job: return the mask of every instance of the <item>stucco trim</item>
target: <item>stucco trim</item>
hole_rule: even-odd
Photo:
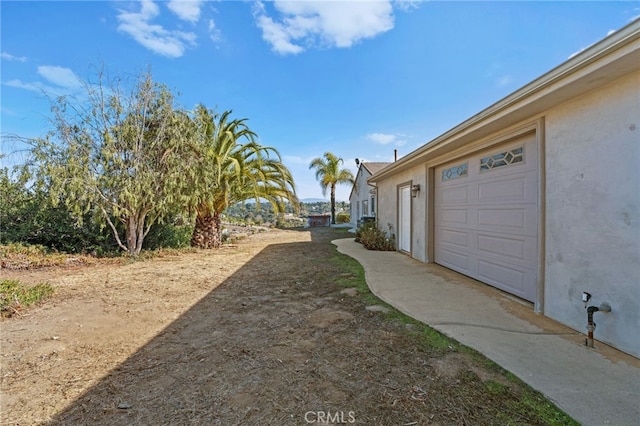
[[[426,184],[427,192],[426,201],[427,205],[426,222],[426,253],[427,263],[435,263],[435,220],[434,216],[435,212],[435,166],[430,166],[425,163],[426,171]]]
[[[428,167],[436,167],[443,164],[464,156],[472,155],[478,152],[499,144],[508,143],[513,140],[515,140],[537,132],[539,123],[539,117],[533,120],[528,120],[506,129],[486,136],[476,141],[469,143],[464,146],[425,160]]]
[[[538,198],[537,202],[538,216],[538,239],[537,237],[538,247],[537,282],[537,290],[536,299],[534,303],[534,313],[544,314],[545,278],[545,271],[546,245],[545,241],[546,229],[546,151],[545,124],[545,117],[540,117],[536,123],[536,133],[538,156]]]

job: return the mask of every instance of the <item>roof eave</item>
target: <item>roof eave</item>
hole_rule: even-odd
[[[478,137],[482,137],[481,127],[487,127],[487,134],[495,130],[487,125],[501,120],[504,125],[514,124],[526,117],[541,113],[548,104],[543,98],[564,88],[566,100],[561,96],[556,96],[556,104],[567,100],[577,92],[584,93],[580,88],[591,90],[606,84],[616,78],[640,68],[640,43],[636,43],[640,38],[640,20],[637,20],[581,52],[545,74],[473,116],[414,151],[379,171],[369,178],[370,183],[379,181],[397,172],[408,169],[418,163],[426,160],[444,144],[473,133]],[[585,78],[614,63],[618,63],[618,73],[607,73],[590,81]],[[598,62],[609,56],[611,60],[598,66]],[[570,86],[574,82],[574,89]],[[616,56],[616,51],[621,53]]]

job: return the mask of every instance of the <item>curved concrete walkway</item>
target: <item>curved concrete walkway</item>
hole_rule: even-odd
[[[352,239],[333,240],[339,251],[354,258],[363,266],[368,286],[375,295],[404,313],[480,352],[514,374],[544,395],[575,419],[584,425],[597,425],[640,426],[640,360],[596,342],[596,348],[586,348],[583,344],[585,336],[532,311],[532,306],[491,287],[437,265],[422,263],[398,252],[369,251]]]

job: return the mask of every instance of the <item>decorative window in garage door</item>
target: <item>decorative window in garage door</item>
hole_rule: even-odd
[[[481,159],[481,166],[480,170],[485,171],[493,169],[500,167],[523,162],[523,148],[519,147],[511,150],[499,153],[494,154],[490,156],[485,157]]]
[[[442,171],[442,181],[445,181],[457,178],[462,176],[466,176],[468,173],[468,163],[463,164],[451,167]]]

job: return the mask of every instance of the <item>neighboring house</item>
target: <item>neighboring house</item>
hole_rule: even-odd
[[[367,183],[367,181],[373,174],[391,163],[385,162],[360,162],[356,160],[358,167],[358,171],[353,184],[349,199],[350,205],[350,215],[351,225],[355,228],[361,223],[364,217],[376,217],[376,191],[375,186]]]
[[[368,182],[377,186],[379,224],[392,224],[399,250],[422,262],[434,262],[496,287],[532,303],[533,310],[586,334],[587,305],[597,306],[606,302],[613,308],[610,313],[596,312],[594,338],[640,358],[640,20],[636,20],[520,89],[423,146],[376,173]],[[582,300],[583,291],[593,296],[586,305]]]

